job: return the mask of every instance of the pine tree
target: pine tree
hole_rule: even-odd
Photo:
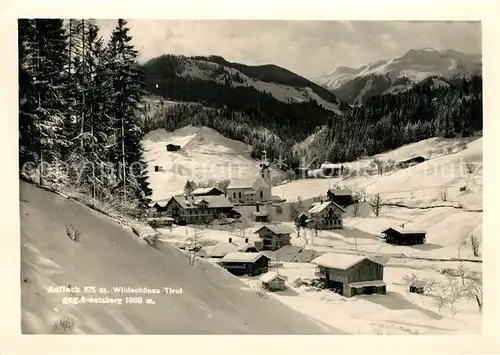
[[[111,158],[114,162],[119,162],[120,168],[121,190],[123,194],[123,199],[127,200],[130,189],[139,200],[145,200],[151,193],[147,179],[147,169],[144,163],[141,142],[143,132],[139,114],[139,106],[141,102],[143,84],[140,80],[141,74],[137,61],[138,52],[134,48],[131,42],[132,37],[128,35],[129,29],[125,20],[119,19],[117,25],[113,31],[108,46],[110,58],[110,70],[113,74],[113,92],[112,97],[114,104],[111,113],[115,123],[114,127],[117,144],[112,151]]]
[[[61,19],[19,20],[19,36],[20,44],[19,48],[20,74],[19,81],[20,99],[20,155],[23,160],[29,157],[42,168],[45,163],[51,163],[59,159],[68,142],[64,129],[64,111],[66,103],[63,94],[65,87],[65,68],[67,61],[66,33]]]

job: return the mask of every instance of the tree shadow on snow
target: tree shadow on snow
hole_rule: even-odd
[[[443,246],[441,245],[430,243],[425,243],[427,244],[415,245],[411,246],[411,248],[423,251],[428,251],[435,250],[443,248]]]
[[[412,309],[422,313],[432,319],[437,320],[442,319],[442,316],[435,312],[424,308],[417,305],[411,302],[404,298],[401,294],[394,292],[387,292],[387,295],[376,295],[378,294],[368,295],[356,296],[367,301],[377,304],[386,308],[390,310],[408,310]]]

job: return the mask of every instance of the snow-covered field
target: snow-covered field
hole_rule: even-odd
[[[411,276],[414,272],[419,278],[430,277],[438,281],[444,281],[445,277],[431,265],[427,270],[412,269],[410,265],[403,267],[395,263],[393,268],[390,263],[384,270],[384,279],[387,285],[387,295],[364,295],[346,298],[327,290],[316,291],[305,287],[295,288],[289,284],[299,277],[308,278],[314,277],[315,265],[304,263],[284,263],[279,268],[279,274],[288,277],[288,290],[268,294],[300,312],[350,334],[376,335],[401,334],[411,335],[422,334],[434,335],[443,334],[481,334],[481,316],[474,302],[462,299],[455,306],[457,310],[455,316],[451,310],[443,307],[440,311],[437,303],[437,299],[431,295],[410,294],[406,285],[403,280],[406,275]],[[255,287],[259,284],[259,280],[246,277],[246,281],[250,287]]]
[[[187,126],[171,133],[161,129],[149,132],[143,140],[143,145],[145,149],[145,157],[148,164],[149,180],[153,192],[152,199],[156,200],[168,198],[172,195],[182,193],[185,184],[188,179],[197,183],[212,180],[221,181],[227,179],[249,178],[259,176],[259,169],[256,161],[250,157],[251,147],[239,141],[228,139],[208,127],[200,127]],[[170,143],[181,146],[181,150],[173,152],[166,151],[166,145]],[[162,166],[164,170],[157,172],[153,171],[155,165]]]

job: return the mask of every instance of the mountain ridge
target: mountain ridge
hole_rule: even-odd
[[[438,77],[442,79],[451,79],[455,77],[468,77],[482,72],[482,56],[478,54],[466,54],[449,49],[443,50],[438,50],[430,48],[422,48],[418,49],[412,49],[399,57],[380,60],[366,64],[352,71],[343,66],[336,69],[329,74],[319,77],[314,81],[335,93],[338,99],[354,104],[361,104],[370,97],[381,94],[392,92],[392,87],[397,85],[399,90],[405,89],[416,83],[431,77]]]

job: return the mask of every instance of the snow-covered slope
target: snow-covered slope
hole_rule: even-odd
[[[338,89],[348,81],[360,77],[365,77],[371,75],[386,75],[390,77],[392,81],[400,77],[406,77],[413,81],[418,81],[431,76],[438,76],[449,78],[456,75],[465,76],[475,73],[480,73],[482,68],[481,55],[472,55],[461,53],[451,50],[437,50],[428,48],[411,50],[399,58],[395,58],[383,60],[368,64],[354,70],[351,68],[341,67],[329,74],[317,79],[316,82],[332,90]]]
[[[27,183],[20,182],[21,248],[21,322],[23,334],[49,334],[59,330],[54,325],[65,319],[72,321],[73,327],[64,327],[76,334],[330,334],[339,333],[337,329],[312,320],[274,300],[260,297],[242,282],[221,268],[199,259],[191,266],[186,255],[176,248],[160,243],[159,249],[153,249],[131,232],[123,228],[111,219],[75,202]],[[122,304],[98,303],[92,302],[73,304],[63,302],[67,297],[74,299],[84,297],[88,300],[121,299]],[[68,238],[65,231],[67,224],[71,224],[82,232],[79,243]],[[158,289],[161,293],[124,293],[114,287]],[[72,287],[72,292],[50,292],[50,286]],[[126,296],[131,296],[136,303],[126,303]],[[176,289],[179,293],[165,292],[164,288]],[[84,290],[85,286],[96,287],[95,293],[90,289]],[[142,303],[137,303],[138,297],[142,297]],[[146,299],[153,300],[147,304]]]
[[[187,180],[198,182],[205,182],[209,180],[221,181],[227,179],[237,179],[250,178],[259,176],[259,168],[256,160],[250,157],[251,147],[241,142],[226,138],[214,130],[206,127],[199,127],[187,126],[171,133],[161,129],[150,132],[143,139],[143,145],[145,149],[145,157],[148,164],[150,185],[153,190],[152,200],[160,200],[181,193]],[[181,146],[180,151],[167,152],[166,145],[170,143]],[[160,166],[164,169],[158,172],[154,171],[154,165]]]

